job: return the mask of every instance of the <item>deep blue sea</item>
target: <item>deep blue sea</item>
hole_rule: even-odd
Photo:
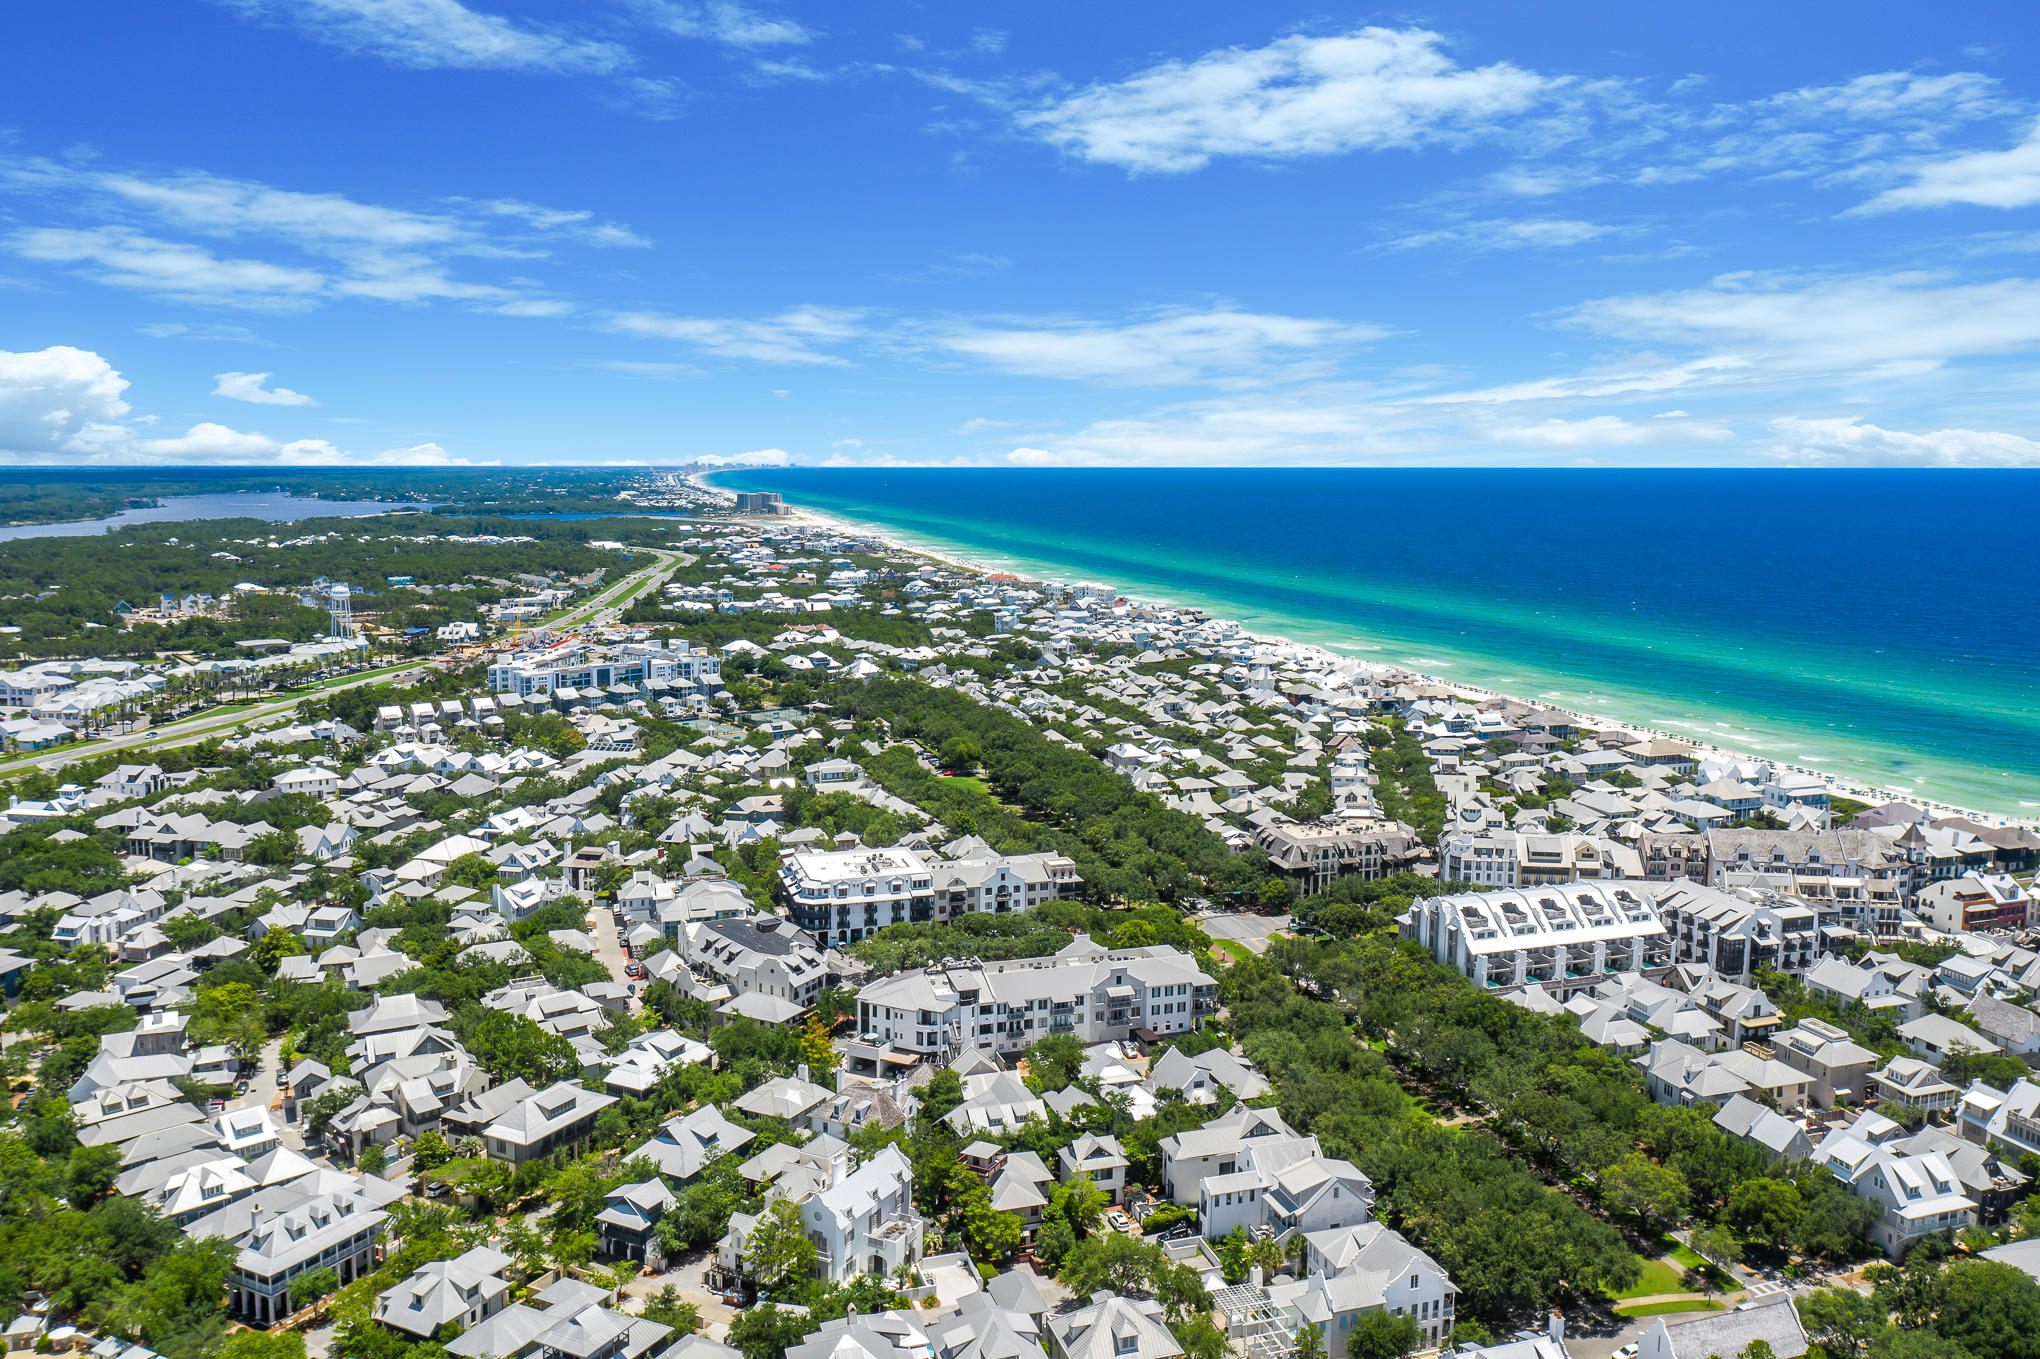
[[[1196,605],[1260,630],[1705,740],[1739,751],[2007,816],[2040,816],[2040,533],[2033,514],[2040,471],[1633,470],[905,470],[768,469],[716,474],[725,488],[780,491],[793,504],[882,529],[901,540],[1058,580],[1103,579],[1141,597]]]

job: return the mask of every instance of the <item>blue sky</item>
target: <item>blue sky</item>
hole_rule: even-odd
[[[2031,5],[1757,4],[1473,3],[1391,10],[1223,4],[701,4],[670,0],[74,0],[12,7],[0,59],[0,460],[25,463],[670,463],[700,457],[880,464],[2027,464],[2040,462],[2040,78]]]

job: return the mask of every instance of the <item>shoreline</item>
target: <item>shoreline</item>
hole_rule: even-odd
[[[1875,805],[1896,801],[1919,807],[1936,817],[1959,816],[1983,825],[2040,828],[2040,818],[1987,812],[1900,789],[1873,784],[1816,767],[1764,757],[1672,731],[1570,707],[1553,699],[1529,698],[1442,675],[1415,662],[1384,660],[1340,650],[1336,645],[1302,641],[1241,626],[1241,635],[1258,644],[1286,648],[1300,656],[1316,655],[1340,662],[1356,663],[1376,671],[1403,671],[1420,681],[1479,700],[1497,699],[1564,713],[1595,729],[1647,739],[1660,738],[1681,742],[1704,756],[1763,764],[1820,779],[1832,794]],[[1022,568],[986,563],[947,549],[925,546],[902,538],[895,529],[848,518],[788,501],[779,519],[810,527],[871,537],[893,548],[972,575],[1006,574],[1040,584],[1069,584]],[[1121,592],[1120,598],[1164,608],[1211,610],[1150,594]],[[708,479],[712,473],[687,474],[701,487],[728,495]],[[771,521],[746,519],[739,522],[766,523]]]

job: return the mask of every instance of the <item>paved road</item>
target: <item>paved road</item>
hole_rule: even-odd
[[[231,712],[197,716],[160,727],[82,746],[72,746],[0,766],[0,777],[37,769],[54,770],[74,762],[120,751],[167,748],[196,742],[292,711],[309,695],[295,695]],[[648,548],[658,560],[612,584],[590,600],[569,610],[549,626],[561,631],[586,624],[599,625],[613,620],[622,610],[618,601],[635,585],[652,576],[651,589],[666,578],[684,554]],[[409,661],[359,674],[318,689],[319,694],[374,683],[406,681],[423,672],[422,664]]]

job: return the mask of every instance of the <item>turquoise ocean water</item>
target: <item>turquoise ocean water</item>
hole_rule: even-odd
[[[1205,608],[1256,630],[1664,730],[1889,789],[2014,817],[2040,817],[2040,551],[2032,512],[2040,471],[928,470],[774,469],[717,474],[724,488],[780,491],[791,503],[879,529],[902,541],[1056,580],[1103,579],[1139,596]]]

